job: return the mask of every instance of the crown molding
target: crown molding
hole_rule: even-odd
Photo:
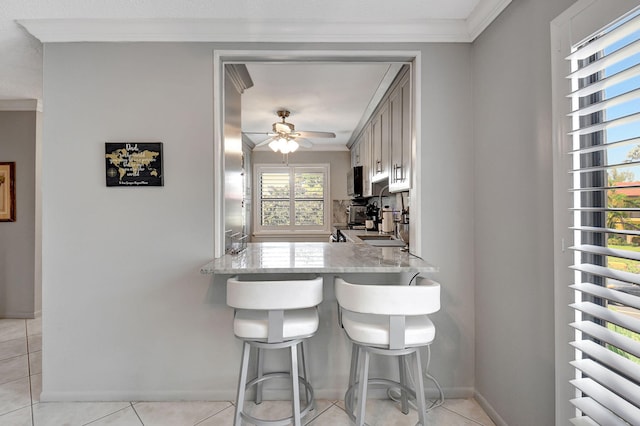
[[[33,99],[24,99],[6,100],[0,99],[0,111],[35,111],[42,112],[42,104],[41,100]]]
[[[42,43],[73,42],[375,42],[471,42],[510,4],[511,0],[480,0],[467,19],[376,19],[302,18],[278,21],[275,25],[273,19],[263,18],[189,18],[129,19],[125,18],[105,19],[96,18],[24,19],[16,21]]]
[[[269,42],[469,42],[465,20],[334,21],[303,19],[279,22],[277,26],[270,19],[26,19],[16,21],[43,43],[70,42]]]
[[[481,0],[466,21],[468,36],[471,41],[475,40],[497,17],[511,2],[513,0]]]
[[[253,87],[253,82],[247,69],[246,65],[242,64],[228,64],[225,69],[226,72],[236,89],[241,95],[245,90]]]

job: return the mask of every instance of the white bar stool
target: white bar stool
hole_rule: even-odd
[[[408,397],[415,398],[420,424],[426,426],[426,407],[420,349],[431,344],[435,337],[435,326],[427,315],[440,310],[440,283],[419,277],[416,285],[370,285],[349,283],[340,278],[335,279],[335,291],[340,313],[340,323],[352,344],[352,353],[349,386],[344,398],[348,414],[357,426],[363,426],[365,422],[365,411],[368,385],[383,385],[401,388],[402,411],[405,415],[409,412]],[[369,379],[369,363],[371,354],[399,357],[399,382],[383,378]],[[415,390],[407,387],[405,357],[414,353],[415,365]],[[355,397],[357,406],[354,407],[354,393],[357,389]]]
[[[227,279],[227,305],[235,309],[233,326],[235,336],[244,341],[241,366],[237,391],[234,425],[240,426],[244,420],[256,425],[285,425],[290,424],[301,425],[301,420],[314,406],[313,390],[309,382],[305,363],[303,342],[317,331],[319,323],[317,307],[323,300],[323,277],[311,279],[272,281],[245,281],[235,277]],[[256,385],[256,405],[262,401],[262,385],[267,379],[290,377],[292,384],[292,417],[276,420],[266,420],[256,418],[243,411],[246,391]],[[264,374],[262,370],[263,357],[262,351],[268,349],[290,348],[291,372],[274,372]],[[258,349],[257,365],[258,373],[255,379],[247,381],[250,354],[252,346]],[[301,410],[300,383],[305,387],[306,404]],[[300,376],[298,365],[298,344],[300,348],[302,371]]]

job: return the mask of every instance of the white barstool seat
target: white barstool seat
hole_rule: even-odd
[[[233,326],[235,336],[244,341],[242,359],[237,392],[234,425],[240,426],[244,420],[257,425],[284,425],[288,424],[301,425],[301,420],[314,406],[313,390],[308,381],[303,342],[317,331],[319,323],[317,307],[323,300],[323,281],[321,277],[310,279],[273,281],[243,280],[237,277],[227,279],[227,305],[235,309]],[[277,420],[266,420],[256,418],[243,411],[246,391],[256,385],[256,405],[262,401],[262,385],[267,379],[290,377],[292,385],[292,416]],[[263,350],[290,348],[291,360],[291,372],[263,373]],[[251,347],[258,348],[257,365],[257,378],[247,381]],[[300,383],[305,389],[306,405],[301,408]],[[302,368],[299,375],[298,360],[298,346],[300,350]]]
[[[408,413],[408,397],[415,398],[420,424],[426,426],[426,408],[420,348],[430,345],[435,337],[435,326],[427,315],[440,310],[440,284],[419,276],[416,285],[370,285],[349,283],[340,278],[335,279],[335,290],[340,312],[340,323],[352,344],[352,353],[349,386],[344,398],[347,412],[356,425],[361,426],[365,424],[365,410],[368,385],[398,386],[401,390],[403,413]],[[369,371],[370,354],[399,356],[400,382],[382,378],[369,379]],[[406,357],[412,354],[415,360],[415,390],[408,387],[406,377]]]

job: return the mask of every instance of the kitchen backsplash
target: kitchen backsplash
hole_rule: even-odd
[[[348,220],[347,209],[352,200],[348,199],[346,200],[333,200],[332,211],[332,223],[342,223],[346,224]]]

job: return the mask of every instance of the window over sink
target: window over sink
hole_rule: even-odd
[[[255,185],[255,229],[256,233],[311,232],[329,232],[329,164],[322,165],[256,165],[254,175],[256,180]]]

